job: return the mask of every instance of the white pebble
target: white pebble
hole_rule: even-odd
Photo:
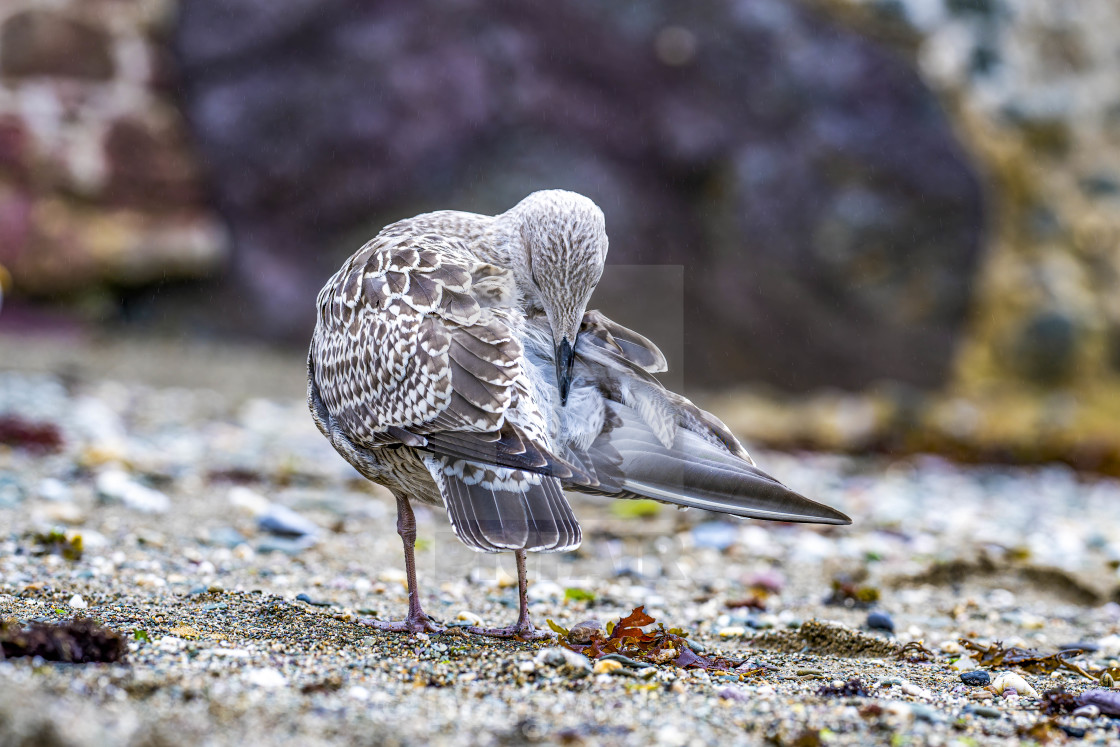
[[[902,691],[906,694],[915,697],[919,697],[925,699],[932,699],[932,694],[929,690],[908,682],[904,682],[901,687]]]
[[[456,619],[459,621],[466,622],[473,626],[480,626],[482,623],[482,619],[477,615],[469,611],[464,610],[459,612]]]
[[[347,691],[347,695],[352,699],[364,701],[369,700],[370,696],[370,691],[362,686],[353,686]]]
[[[88,609],[88,603],[84,600],[82,596],[75,594],[69,601],[69,607],[76,609]]]
[[[991,683],[991,689],[998,694],[1002,694],[1007,688],[1013,688],[1020,696],[1039,697],[1039,693],[1021,676],[1013,672],[1004,672],[997,676]]]
[[[746,633],[746,628],[739,626],[731,626],[720,629],[719,636],[722,638],[743,637]]]
[[[244,679],[249,683],[259,687],[272,689],[286,686],[287,682],[286,678],[276,669],[252,669],[245,672]]]

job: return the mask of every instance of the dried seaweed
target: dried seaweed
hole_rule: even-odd
[[[52,530],[48,532],[35,533],[30,537],[37,547],[33,554],[40,555],[58,555],[69,561],[76,561],[81,559],[83,552],[83,540],[80,534],[69,537],[63,532],[58,530]]]
[[[747,598],[735,600],[729,600],[725,602],[725,607],[729,609],[739,609],[743,608],[752,609],[759,611],[766,611],[766,605],[765,594],[756,593]]]
[[[47,423],[35,423],[13,415],[0,416],[0,444],[24,449],[33,453],[54,453],[60,450],[63,442],[60,430],[57,426]]]
[[[672,664],[679,667],[726,671],[737,670],[745,660],[716,656],[709,656],[695,651],[686,639],[687,634],[679,628],[666,629],[663,623],[659,623],[644,610],[644,606],[639,606],[628,615],[615,622],[607,622],[607,637],[594,636],[589,644],[577,644],[570,640],[569,631],[549,620],[548,624],[561,638],[560,643],[569,649],[585,655],[592,659],[598,659],[614,655],[619,655],[648,664]],[[737,674],[753,674],[759,671],[753,669],[748,672],[738,671]],[[657,628],[649,632],[646,629],[656,624]]]
[[[1098,679],[1077,664],[1067,659],[1083,654],[1086,650],[1079,648],[1070,648],[1048,655],[1036,650],[1017,647],[1004,648],[1001,642],[996,641],[990,647],[965,639],[960,639],[961,645],[974,652],[971,656],[979,665],[993,668],[1000,667],[1018,667],[1033,674],[1049,674],[1061,668],[1067,669],[1093,680]]]
[[[100,626],[88,618],[76,618],[69,622],[58,624],[34,624],[28,628],[22,628],[9,620],[0,625],[0,650],[5,658],[28,657],[39,657],[48,661],[75,663],[108,662],[122,661],[127,651],[127,644],[124,637],[114,630]]]
[[[858,584],[846,578],[835,578],[832,582],[832,589],[830,595],[823,602],[828,605],[861,608],[870,608],[878,602],[881,595],[879,589],[875,587]]]
[[[869,697],[870,693],[859,677],[853,677],[845,683],[839,686],[827,685],[822,687],[817,690],[817,694],[826,697]]]
[[[923,645],[925,644],[921,641],[912,641],[903,646],[896,656],[897,659],[911,663],[928,662],[934,660],[934,653]]]
[[[1053,716],[1071,712],[1079,707],[1078,696],[1068,692],[1062,686],[1058,688],[1047,690],[1042,693],[1040,700],[1040,708],[1045,714]]]

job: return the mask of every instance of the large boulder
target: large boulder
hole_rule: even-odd
[[[689,386],[765,381],[794,391],[827,384],[856,388],[887,378],[929,388],[944,382],[967,309],[981,241],[980,187],[936,100],[903,58],[793,3],[782,0],[536,3],[471,0],[183,0],[175,40],[186,110],[237,247],[227,289],[245,324],[278,337],[306,337],[313,320],[313,294],[343,258],[387,221],[438,207],[499,213],[533,189],[564,186],[588,194],[606,210],[612,263],[683,265],[683,345]],[[647,285],[622,282],[615,289],[643,295]],[[610,310],[610,298],[596,298],[594,304]]]

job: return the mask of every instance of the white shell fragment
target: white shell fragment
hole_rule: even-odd
[[[1007,688],[1013,688],[1020,696],[1027,697],[1039,697],[1039,693],[1034,689],[1026,679],[1014,672],[1004,672],[997,676],[990,685],[991,689],[998,694],[1002,694]]]

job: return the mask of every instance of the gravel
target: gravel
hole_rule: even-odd
[[[261,399],[202,389],[56,377],[31,371],[0,373],[0,412],[59,427],[64,446],[54,454],[0,446],[0,617],[20,626],[89,616],[128,637],[125,663],[69,665],[24,658],[0,660],[0,744],[500,744],[545,741],[634,744],[1014,744],[1050,723],[1033,694],[1061,686],[1075,695],[1098,685],[1072,672],[1014,672],[997,696],[976,679],[959,638],[1055,651],[1071,640],[1095,649],[1075,659],[1089,669],[1119,665],[1120,484],[1056,469],[963,468],[933,457],[893,461],[804,454],[758,453],[758,462],[798,490],[848,512],[856,523],[841,528],[726,521],[711,514],[667,508],[635,515],[606,500],[575,496],[586,540],[576,553],[530,556],[530,608],[537,626],[611,623],[641,604],[657,621],[685,630],[698,650],[750,661],[750,668],[710,672],[618,659],[594,662],[548,641],[532,644],[475,637],[455,626],[445,635],[408,637],[371,630],[357,619],[400,617],[407,603],[391,498],[353,473],[316,432],[298,396]],[[418,565],[424,607],[444,623],[507,625],[517,616],[512,557],[473,554],[454,539],[444,517],[420,507]],[[1092,744],[1117,739],[1116,723],[1097,705],[1097,715],[1058,714],[1054,724]],[[866,605],[835,594],[834,579],[874,592],[876,609],[894,628],[871,624]],[[867,696],[821,696],[822,685],[848,683],[857,677]],[[1115,703],[1108,690],[1092,702]]]

